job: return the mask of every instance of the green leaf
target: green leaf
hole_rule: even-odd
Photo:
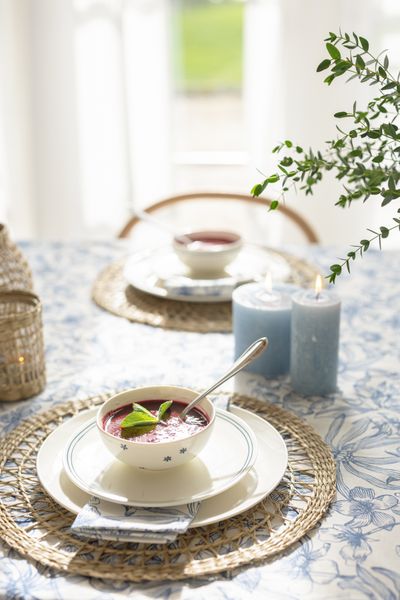
[[[384,239],[388,237],[389,235],[389,229],[387,227],[381,226],[380,229],[381,234]]]
[[[285,140],[285,142],[284,142],[287,147],[290,148],[294,145],[293,144],[290,140]]]
[[[324,79],[324,82],[328,84],[329,86],[335,78],[335,76],[336,75],[332,74],[330,75]]]
[[[364,251],[368,250],[368,249],[370,245],[370,241],[366,239],[364,239],[360,241],[361,246],[363,247]]]
[[[386,78],[387,76],[387,74],[384,68],[380,66],[378,69],[378,71],[382,78]]]
[[[128,415],[121,423],[121,427],[122,429],[134,427],[138,427],[155,425],[158,423],[158,419],[155,416],[151,419],[141,413],[133,412]]]
[[[280,177],[278,174],[274,174],[272,175],[265,180],[269,183],[275,183],[279,181]]]
[[[391,81],[381,88],[383,92],[384,91],[385,91],[393,88],[397,86],[397,82]]]
[[[326,45],[326,48],[331,57],[335,60],[337,60],[341,58],[341,56],[340,52],[337,47],[332,44],[328,42]]]
[[[276,200],[272,200],[269,208],[270,212],[272,210],[276,210],[278,208],[279,204],[280,203]]]
[[[316,70],[318,72],[320,72],[327,69],[331,65],[331,61],[329,59],[325,59],[319,64]]]
[[[263,186],[260,184],[255,184],[251,190],[251,195],[254,196],[258,196],[262,193],[263,189]]]
[[[168,400],[170,401],[166,401],[161,404],[158,411],[158,419],[159,421],[163,420],[164,416],[171,406],[173,402],[172,400]]]
[[[143,413],[150,417],[151,418],[155,418],[153,414],[147,409],[142,405],[137,403],[133,403],[133,408],[134,412],[138,412]]]
[[[288,175],[288,171],[282,166],[282,164],[281,162],[278,166],[279,169],[286,175]]]
[[[363,69],[365,68],[365,63],[361,55],[357,55],[356,60],[356,67],[357,67],[362,70]]]
[[[334,264],[330,266],[330,270],[336,275],[340,275],[342,271],[342,269],[341,265],[337,264]]]
[[[361,46],[365,52],[368,52],[369,48],[369,43],[367,39],[363,37],[359,36],[359,39]]]
[[[334,114],[335,119],[336,118],[344,118],[348,116],[348,113],[344,111],[341,111]]]
[[[383,207],[387,205],[392,202],[395,198],[395,196],[391,195],[386,195],[385,193],[385,196],[382,202],[381,201],[381,206]]]
[[[121,429],[147,426],[157,425],[158,421],[157,417],[156,417],[150,413],[145,409],[144,411],[138,410],[134,410],[125,417],[121,423]],[[139,405],[133,405],[136,406],[141,406]]]
[[[336,279],[336,275],[337,274],[333,273],[325,278],[329,279],[328,280],[330,284],[331,283],[334,284]]]
[[[386,70],[387,70],[389,66],[389,60],[387,54],[384,59],[384,63],[383,63],[385,71]]]

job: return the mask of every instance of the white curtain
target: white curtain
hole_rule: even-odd
[[[0,0],[0,220],[8,222],[17,238],[67,239],[115,235],[127,217],[132,203],[145,204],[170,191],[169,112],[170,86],[168,28],[169,2],[164,0]]]

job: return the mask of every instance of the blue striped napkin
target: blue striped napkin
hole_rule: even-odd
[[[133,507],[114,503],[92,496],[89,501],[80,512],[71,526],[71,531],[79,536],[93,539],[123,542],[155,543],[159,544],[173,542],[178,535],[185,532],[197,514],[200,502],[191,503],[186,505],[162,508]]]

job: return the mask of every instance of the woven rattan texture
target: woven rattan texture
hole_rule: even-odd
[[[22,290],[27,291],[32,291],[33,287],[31,270],[26,260],[20,250],[10,238],[7,227],[0,223],[0,291]]]
[[[27,398],[39,393],[45,386],[45,367],[43,333],[41,310],[41,304],[38,297],[28,292],[16,291],[12,292],[0,292],[0,400],[12,401]]]
[[[208,332],[230,332],[232,328],[230,302],[211,303],[197,303],[176,301],[156,297],[139,291],[130,286],[123,275],[126,258],[113,263],[105,268],[97,277],[92,290],[92,298],[99,306],[108,311],[129,320],[169,329],[176,329],[185,331]],[[318,271],[315,267],[303,260],[284,252],[272,251],[286,260],[290,267],[290,276],[286,282],[302,286],[307,286],[313,282]]]
[[[1,537],[10,546],[26,557],[63,572],[106,579],[136,581],[159,581],[165,579],[175,580],[227,571],[247,564],[272,558],[288,548],[315,526],[327,510],[335,492],[335,465],[328,447],[312,428],[290,413],[278,407],[248,397],[233,395],[234,404],[250,410],[267,419],[284,437],[289,452],[289,464],[283,479],[274,492],[255,507],[242,514],[214,525],[192,529],[169,545],[150,545],[81,540],[68,531],[74,517],[47,496],[41,487],[36,474],[36,455],[45,437],[67,418],[104,400],[105,396],[59,405],[20,424],[0,445],[0,519]]]

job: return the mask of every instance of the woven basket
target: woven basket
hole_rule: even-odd
[[[12,401],[24,399],[39,393],[44,387],[46,382],[45,373],[44,350],[41,311],[41,304],[39,298],[32,293],[19,291],[0,292],[0,400]]]
[[[16,290],[33,291],[32,274],[29,266],[23,255],[19,249],[11,240],[6,226],[0,223],[0,291],[9,291]]]

